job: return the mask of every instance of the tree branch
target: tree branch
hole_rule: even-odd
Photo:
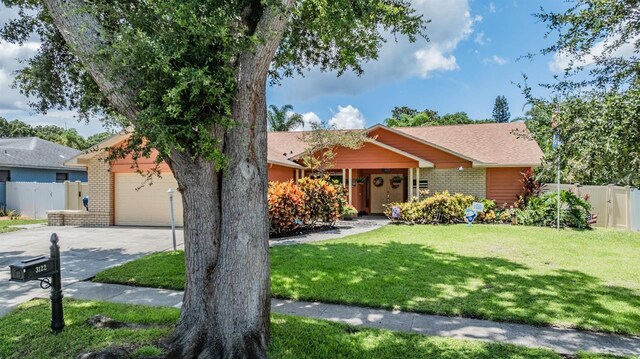
[[[106,31],[95,17],[86,11],[84,0],[45,0],[43,1],[51,16],[56,27],[63,37],[70,49],[78,58],[86,68],[90,75],[105,95],[111,106],[131,121],[135,121],[139,110],[134,102],[138,94],[127,85],[124,79],[113,79],[112,72],[108,63],[101,53],[106,42],[104,36]]]

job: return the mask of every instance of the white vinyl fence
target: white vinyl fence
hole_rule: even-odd
[[[47,210],[82,209],[82,198],[86,190],[86,184],[82,184],[78,182],[52,183],[18,182],[6,182],[6,207],[10,210],[17,210],[23,216],[38,219],[47,219]]]
[[[640,190],[628,187],[624,187],[611,185],[605,186],[580,186],[565,184],[560,184],[560,190],[568,190],[582,197],[588,196],[588,201],[592,207],[592,213],[597,214],[598,218],[595,227],[605,227],[640,231]],[[556,191],[557,184],[546,184],[544,187],[544,192]]]

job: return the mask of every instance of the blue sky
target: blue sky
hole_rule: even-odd
[[[284,80],[280,85],[268,89],[268,103],[278,105],[290,104],[309,121],[325,120],[344,128],[371,126],[389,117],[393,106],[409,106],[420,110],[428,108],[443,114],[464,111],[473,119],[490,118],[496,96],[503,95],[507,97],[513,118],[524,114],[524,98],[513,82],[522,82],[522,73],[528,74],[531,85],[553,81],[553,75],[557,73],[557,56],[538,56],[532,60],[517,58],[551,44],[553,39],[544,39],[546,28],[531,15],[541,8],[557,10],[567,5],[557,0],[493,0],[413,0],[414,6],[432,22],[426,26],[431,42],[420,41],[412,45],[402,38],[397,43],[392,40],[383,46],[379,60],[365,65],[365,73],[361,78],[349,73],[338,79],[333,73],[324,73],[311,69],[307,76]],[[13,73],[20,65],[17,60],[33,54],[38,44],[34,42],[23,48],[0,42],[0,115],[8,119],[18,119],[34,124],[52,123],[61,126],[75,127],[85,136],[103,130],[98,122],[87,125],[77,123],[70,111],[54,111],[47,115],[35,114],[26,106],[27,100],[16,90],[9,89]],[[15,13],[0,6],[0,26]],[[544,90],[536,87],[537,95],[547,95]]]

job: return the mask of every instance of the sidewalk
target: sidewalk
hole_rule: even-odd
[[[630,337],[618,335],[585,332],[574,330],[496,322],[491,321],[439,316],[364,308],[350,306],[272,299],[272,312],[335,321],[352,325],[377,328],[436,336],[497,342],[532,347],[548,348],[562,354],[573,354],[579,351],[585,351],[608,354],[634,356],[640,356],[640,337]],[[78,282],[64,287],[64,296],[78,299],[111,301],[120,303],[180,307],[183,293],[178,291],[85,282]]]

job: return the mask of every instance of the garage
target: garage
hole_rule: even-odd
[[[114,200],[115,204],[114,211],[114,219],[115,225],[132,226],[170,226],[170,211],[169,196],[167,192],[168,188],[177,189],[177,183],[172,174],[163,174],[162,178],[154,177],[151,185],[147,184],[140,188],[144,182],[144,177],[136,173],[115,173],[114,180]],[[183,215],[182,199],[180,194],[177,191],[174,195],[174,212],[177,227],[183,225]]]

